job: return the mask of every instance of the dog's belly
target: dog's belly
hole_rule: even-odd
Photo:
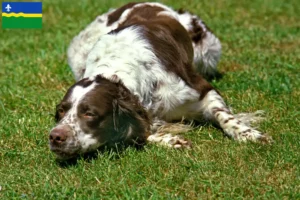
[[[200,105],[199,101],[193,101],[189,102],[184,103],[186,104],[180,105],[172,109],[164,115],[162,119],[168,122],[176,121],[180,121],[184,119],[193,120],[199,119],[201,118],[200,111]]]

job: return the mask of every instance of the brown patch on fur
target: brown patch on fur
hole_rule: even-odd
[[[224,108],[222,108],[214,107],[213,109],[212,107],[213,113],[214,114],[218,112],[224,112],[228,114],[232,114],[231,113],[228,109]]]
[[[244,133],[251,132],[251,129],[246,129],[246,130],[241,133]]]
[[[137,97],[130,92],[120,81],[116,83],[106,79],[98,75],[95,81],[99,84],[91,94],[86,94],[93,98],[98,107],[102,107],[109,111],[103,116],[110,116],[109,120],[107,120],[106,124],[102,124],[103,128],[107,129],[107,138],[109,138],[109,144],[113,145],[118,142],[122,142],[125,144],[135,144],[141,145],[145,143],[147,138],[150,133],[150,119],[146,111],[140,103]],[[101,133],[101,138],[104,131],[100,131],[98,135]],[[105,106],[101,105],[106,102]],[[129,134],[131,128],[131,133]]]
[[[234,120],[236,118],[230,117],[232,118],[228,118],[228,119],[224,121],[225,124],[229,122],[230,120]]]
[[[199,100],[201,100],[205,97],[208,92],[214,89],[212,85],[204,79],[201,75],[195,74],[193,77],[193,81],[194,89],[196,89],[200,94]]]
[[[189,31],[190,36],[193,42],[198,43],[200,40],[200,42],[206,37],[206,33],[203,29],[198,23],[199,19],[196,18],[192,18],[192,23],[191,21],[192,28],[193,29]]]
[[[164,11],[164,9],[160,7],[147,5],[143,5],[135,8],[131,11],[127,17],[127,20],[121,24],[120,23],[119,27],[131,25],[134,24],[131,22],[137,22],[137,21],[141,22],[144,21],[146,22],[152,19],[158,18],[157,17],[158,13],[162,11]]]
[[[135,3],[131,2],[133,3],[129,3],[115,10],[115,11],[108,15],[107,27],[108,26],[109,26],[115,22],[119,20],[120,16],[122,15],[125,10],[129,9],[138,4],[140,3]]]

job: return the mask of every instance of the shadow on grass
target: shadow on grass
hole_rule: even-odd
[[[117,160],[121,158],[124,154],[125,150],[129,148],[134,148],[139,151],[143,150],[144,148],[144,146],[138,145],[134,146],[119,144],[114,145],[116,146],[110,147],[105,146],[99,148],[95,151],[83,154],[84,155],[79,155],[75,157],[70,158],[66,160],[56,159],[56,163],[62,168],[66,168],[74,166],[76,166],[80,160],[84,160],[86,162],[91,162],[94,160],[99,158],[99,155],[107,155],[107,158],[110,160]]]
[[[224,75],[224,73],[220,72],[216,72],[216,74],[212,75],[210,75],[204,76],[205,79],[210,82],[214,80],[216,80],[217,81],[222,79]]]

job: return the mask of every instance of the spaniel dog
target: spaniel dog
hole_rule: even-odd
[[[50,148],[61,159],[66,159],[95,150],[103,146],[111,146],[121,143],[125,145],[142,145],[148,142],[161,144],[176,148],[189,148],[192,143],[175,134],[190,130],[190,126],[179,122],[183,120],[198,121],[206,120],[219,126],[228,137],[238,141],[269,141],[269,137],[250,127],[250,122],[256,119],[253,114],[242,114],[234,115],[224,102],[220,94],[205,78],[214,76],[217,72],[216,67],[221,55],[221,45],[219,40],[198,16],[182,10],[175,11],[168,7],[159,3],[131,3],[99,16],[73,39],[68,50],[68,61],[77,82],[71,86],[62,100],[57,107],[55,117],[58,124],[50,131],[49,138]]]

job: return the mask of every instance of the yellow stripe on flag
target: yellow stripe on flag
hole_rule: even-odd
[[[42,14],[26,14],[21,12],[19,13],[15,13],[11,12],[13,13],[2,13],[2,16],[5,17],[42,17]]]

